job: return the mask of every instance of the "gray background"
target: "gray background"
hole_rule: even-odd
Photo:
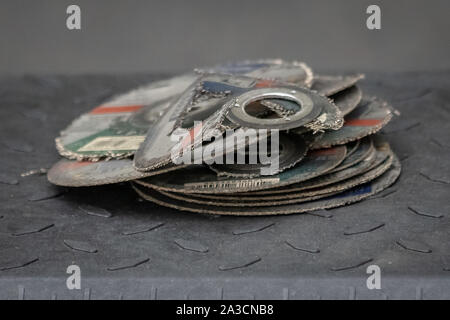
[[[369,71],[441,70],[450,68],[450,43],[448,35],[450,24],[448,17],[450,0],[407,0],[385,1],[366,0],[254,1],[208,1],[204,0],[188,1],[158,1],[54,0],[30,1],[2,0],[0,4],[0,70],[1,74],[95,73],[175,72],[189,69],[193,67],[246,58],[277,57],[306,60],[315,70],[350,71],[356,70]],[[66,9],[69,4],[79,4],[82,10],[82,31],[70,31],[66,29]],[[369,4],[379,4],[382,11],[382,30],[372,32],[366,28],[366,9]]]

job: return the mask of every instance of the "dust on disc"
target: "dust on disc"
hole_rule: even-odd
[[[355,85],[359,80],[364,79],[364,74],[353,74],[355,75],[341,76],[317,75],[314,77],[313,82],[311,89],[316,91],[320,94],[327,96],[330,96]]]
[[[374,137],[374,139],[368,139],[364,146],[362,147],[361,152],[364,156],[361,160],[350,167],[346,167],[347,163],[346,164],[347,156],[340,165],[325,174],[312,179],[285,187],[258,191],[247,193],[247,196],[272,194],[287,193],[295,191],[299,191],[329,184],[360,174],[378,165],[388,157],[392,152],[388,143],[380,137]]]
[[[392,112],[390,107],[383,100],[363,98],[359,106],[353,111],[346,116],[343,127],[336,131],[328,131],[310,147],[314,149],[326,148],[328,147],[347,143],[364,137],[373,134],[378,131],[389,122],[392,117]]]
[[[230,63],[227,63],[210,68],[199,68],[199,71],[213,73],[244,74],[250,77],[276,80],[294,84],[303,87],[310,87],[313,80],[313,72],[309,66],[306,63],[298,61],[285,61],[281,59],[259,59],[257,60],[247,60]]]
[[[330,171],[330,173],[342,170],[352,166],[358,163],[364,159],[369,155],[371,151],[375,149],[373,145],[372,140],[369,136],[357,141],[359,142],[357,148],[353,152],[349,152],[343,162],[337,167]],[[347,149],[349,149],[348,143],[347,145]]]
[[[355,152],[359,146],[361,140],[357,140],[350,142],[346,144],[347,148],[347,153],[346,158],[347,158]]]
[[[230,215],[255,216],[284,214],[303,213],[323,209],[328,209],[341,206],[359,201],[371,196],[384,190],[396,181],[400,174],[401,170],[400,161],[394,155],[392,167],[379,177],[362,185],[359,185],[345,192],[339,193],[326,198],[314,201],[286,205],[262,207],[255,208],[251,207],[221,207],[209,205],[208,206],[191,203],[186,202],[169,198],[163,195],[154,189],[150,189],[134,184],[133,187],[142,198],[160,205],[180,210],[198,213],[205,213],[221,215]]]
[[[170,171],[177,170],[186,166],[168,166],[155,171],[145,172],[145,173],[134,170],[132,159],[120,159],[116,160],[92,162],[88,161],[78,161],[65,159],[61,159],[60,161],[53,165],[47,174],[48,179],[51,183],[62,186],[73,187],[91,186],[109,184],[138,179]]]
[[[382,174],[391,166],[393,157],[392,152],[388,157],[379,162],[376,166],[366,172],[348,179],[331,184],[324,187],[316,188],[312,190],[298,191],[280,195],[271,195],[252,197],[234,197],[207,195],[197,195],[159,191],[164,195],[171,198],[191,203],[201,204],[205,205],[242,207],[255,206],[266,206],[283,205],[311,201],[326,197],[346,190],[374,179]]]
[[[172,162],[171,155],[180,153],[184,150],[193,148],[217,135],[226,129],[222,124],[229,115],[242,109],[236,106],[246,107],[244,100],[251,104],[253,99],[262,99],[270,97],[292,97],[296,99],[299,97],[303,102],[301,110],[291,117],[291,122],[284,119],[275,119],[271,120],[248,116],[252,119],[257,119],[259,123],[270,122],[269,130],[302,121],[309,117],[314,118],[320,109],[313,107],[311,98],[303,92],[308,89],[302,89],[273,80],[257,79],[251,77],[222,74],[202,74],[168,109],[158,123],[150,128],[144,141],[135,154],[134,163],[135,168],[140,171],[152,170]],[[209,112],[201,113],[207,119],[197,119],[200,123],[187,131],[185,137],[180,141],[174,140],[172,134],[182,127],[190,110],[195,109],[199,103],[220,98],[215,107],[208,106]],[[326,99],[315,94],[316,99]],[[243,126],[249,128],[257,128],[253,126]],[[210,110],[215,112],[209,115]]]
[[[296,135],[279,132],[279,145],[278,168],[271,172],[271,174],[276,174],[294,166],[296,164],[302,159],[303,159],[308,149],[307,145],[303,139]],[[252,164],[247,162],[246,164],[213,164],[209,167],[216,172],[219,176],[238,177],[246,177],[248,178],[261,176],[261,169],[269,166],[260,162]],[[254,158],[258,157],[258,151],[255,150]],[[258,144],[256,143],[252,145],[258,149]],[[252,148],[252,146],[248,146],[249,152]]]
[[[190,193],[228,193],[245,192],[279,187],[307,180],[313,178],[333,169],[337,166],[344,160],[346,153],[346,146],[339,146],[337,147],[309,152],[303,160],[293,167],[273,176],[246,179],[248,178],[218,177],[216,173],[207,167],[195,168],[185,168],[173,174],[169,173],[163,174],[156,177],[151,177],[137,181],[137,183],[153,188],[168,191]]]
[[[336,105],[341,112],[343,116],[345,116],[356,108],[360,102],[362,98],[362,92],[358,86],[353,86],[343,90],[331,96],[330,97]]]
[[[191,73],[170,79],[151,83],[115,97],[75,119],[60,135],[56,140],[57,149],[62,156],[70,159],[95,161],[101,159],[123,158],[132,155],[144,139],[148,128],[158,120],[167,108],[171,98],[182,93],[189,84],[195,80],[195,76]]]
[[[286,195],[295,192],[321,187],[341,181],[365,172],[380,164],[383,161],[390,155],[390,150],[386,150],[384,147],[377,150],[371,145],[370,152],[363,161],[360,162],[349,168],[335,172],[332,170],[323,175],[301,182],[278,188],[250,192],[243,194],[234,194],[219,196],[221,195],[211,195],[207,194],[198,196],[213,199],[229,198],[234,197],[244,200],[250,200],[256,197],[269,196],[273,195],[273,197],[282,198]]]
[[[77,118],[66,128],[56,140],[56,146],[61,155],[70,159],[96,161],[102,159],[120,159],[133,155],[145,137],[147,131],[162,115],[167,107],[166,103],[178,96],[190,86],[199,76],[194,73],[188,73],[183,75],[151,83],[116,96]],[[293,81],[299,85],[309,86],[312,81],[312,71],[306,64],[299,62],[287,62],[280,60],[258,60],[240,62],[235,64],[221,65],[211,68],[211,72],[218,72],[255,75],[272,79],[276,77],[284,81]]]
[[[339,118],[349,113],[357,107],[360,102],[362,98],[362,93],[358,86],[353,86],[348,88],[329,97],[333,102],[339,111],[339,115],[336,114],[336,110],[326,110],[322,116],[322,117],[326,117],[327,122],[324,126],[320,122],[311,124],[293,129],[292,132],[297,134],[302,135],[306,134],[312,130],[315,132],[323,129],[327,129],[340,130],[339,124],[341,124]]]
[[[331,190],[336,185],[340,186],[338,191],[342,191],[342,187],[348,186],[362,177],[370,176],[371,172],[377,173],[374,168],[381,167],[383,163],[386,168],[386,161],[393,157],[390,149],[388,150],[381,150],[375,151],[360,163],[354,166],[335,173],[326,174],[322,176],[286,187],[270,190],[266,190],[259,192],[241,194],[219,195],[202,194],[194,195],[200,198],[205,198],[209,200],[220,199],[243,201],[241,202],[260,200],[277,200],[316,196],[317,195],[336,191],[335,189]]]

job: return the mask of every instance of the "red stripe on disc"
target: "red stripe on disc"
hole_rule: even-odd
[[[264,88],[273,87],[276,83],[276,81],[272,80],[258,80],[260,81],[256,82],[254,87],[257,88]]]
[[[67,170],[75,169],[89,165],[93,164],[95,162],[85,161],[73,161],[69,162],[63,162],[60,166],[62,169]]]
[[[327,148],[325,149],[320,149],[312,151],[309,155],[310,156],[316,156],[331,155],[335,155],[336,153],[336,149],[334,148]]]
[[[89,113],[91,114],[102,114],[117,113],[134,112],[142,108],[144,106],[140,105],[131,105],[127,106],[117,106],[113,107],[105,106],[100,106],[94,109]]]
[[[383,121],[379,119],[348,119],[350,120],[346,120],[344,124],[346,126],[374,126],[379,124]]]

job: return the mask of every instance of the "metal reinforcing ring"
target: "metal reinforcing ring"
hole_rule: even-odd
[[[232,100],[229,103],[230,110],[227,115],[228,119],[234,123],[244,127],[260,129],[279,129],[284,130],[299,127],[313,120],[320,112],[322,108],[317,108],[312,99],[305,93],[298,89],[284,88],[262,88],[246,92]],[[246,112],[245,107],[250,103],[264,99],[281,99],[293,101],[300,106],[300,110],[296,113],[286,118],[265,119],[252,116]]]

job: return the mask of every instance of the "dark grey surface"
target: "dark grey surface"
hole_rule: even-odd
[[[124,91],[159,77],[153,76],[122,76],[24,77],[0,79],[0,166],[0,298],[15,299],[101,299],[232,298],[315,299],[319,298],[362,299],[406,298],[413,299],[450,298],[450,259],[449,210],[450,172],[449,167],[450,145],[448,138],[450,126],[450,72],[427,73],[369,74],[362,85],[365,93],[388,99],[402,113],[383,131],[402,161],[403,172],[398,182],[388,190],[368,200],[346,207],[309,214],[252,218],[218,217],[180,212],[140,201],[127,183],[96,188],[62,189],[49,186],[44,175],[21,177],[20,173],[32,169],[47,168],[59,158],[52,140],[73,118],[97,105],[114,93]],[[382,290],[367,290],[365,268],[371,264],[380,266],[382,273]],[[73,263],[81,267],[82,289],[70,291],[66,288],[66,268]]]
[[[195,67],[243,59],[252,59],[264,57],[282,57],[288,59],[304,59],[315,69],[403,71],[418,70],[438,70],[450,68],[450,43],[448,39],[450,2],[446,0],[287,0],[280,1],[260,0],[237,1],[201,0],[190,1],[176,0],[76,0],[1,0],[0,5],[0,37],[2,44],[0,52],[0,73],[20,74],[79,73],[170,72],[189,70]],[[69,31],[66,27],[66,7],[71,4],[79,4],[82,14],[82,31]],[[371,31],[366,28],[366,8],[374,3],[381,7],[382,30]]]

